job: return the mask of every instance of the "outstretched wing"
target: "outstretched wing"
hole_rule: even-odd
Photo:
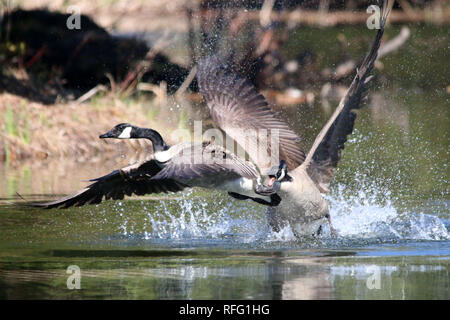
[[[278,164],[279,160],[286,160],[289,170],[293,170],[304,161],[305,156],[298,146],[300,139],[288,126],[285,122],[278,118],[268,105],[265,99],[247,79],[234,73],[230,67],[220,61],[220,57],[215,56],[199,61],[197,77],[200,90],[210,110],[212,118],[226,134],[233,138],[248,154],[253,162],[257,165],[262,172],[270,168],[271,164]]]
[[[351,110],[362,108],[362,101],[365,97],[367,92],[369,82],[372,77],[370,74],[373,68],[378,52],[386,21],[392,6],[392,0],[386,0],[381,3],[380,27],[370,50],[357,71],[357,73],[345,95],[341,100],[337,108],[332,116],[317,137],[304,163],[308,168],[308,173],[322,192],[329,192],[328,185],[331,180],[338,163],[341,157],[341,151],[344,147],[348,135],[352,133],[356,116]]]
[[[240,178],[257,179],[259,175],[255,167],[252,163],[238,157],[222,147],[214,144],[205,142],[205,143],[191,146],[183,149],[180,153],[173,157],[171,161],[157,174],[151,179],[162,180],[174,180],[179,181],[190,187],[216,188],[227,182],[233,181]]]
[[[54,208],[58,207],[67,208],[73,206],[82,206],[88,204],[99,204],[105,197],[105,200],[112,199],[116,200],[123,199],[125,195],[129,196],[133,194],[140,195],[165,192],[163,193],[182,191],[186,186],[174,180],[166,179],[156,180],[151,178],[161,170],[154,160],[138,163],[112,172],[102,177],[90,180],[94,183],[81,190],[76,193],[51,202],[31,204],[32,206],[46,208]]]

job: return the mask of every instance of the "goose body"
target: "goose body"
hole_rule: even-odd
[[[249,161],[243,160],[224,148],[212,143],[205,142],[200,144],[196,144],[184,143],[180,145],[176,145],[167,150],[160,153],[155,153],[155,159],[162,168],[161,172],[154,176],[154,179],[173,179],[190,187],[202,187],[202,188],[223,190],[231,193],[249,197],[253,199],[260,199],[270,204],[271,200],[270,196],[261,195],[255,192],[256,187],[261,183],[262,179],[255,165]]]
[[[301,166],[289,174],[292,176],[292,182],[284,182],[281,187],[278,193],[283,200],[275,210],[268,210],[268,215],[274,215],[273,211],[277,210],[276,219],[270,219],[272,228],[277,231],[288,223],[291,227],[294,233],[298,236],[309,236],[315,234],[319,229],[322,224],[330,223],[329,209],[326,201],[322,195],[316,184],[311,178],[306,170],[305,166]]]

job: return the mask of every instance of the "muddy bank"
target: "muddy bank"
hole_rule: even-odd
[[[65,157],[70,157],[74,161],[89,161],[96,157],[113,157],[127,150],[137,150],[151,144],[140,140],[129,143],[123,143],[121,148],[117,148],[115,143],[98,139],[99,134],[104,133],[117,123],[127,122],[164,131],[178,125],[176,112],[171,113],[165,108],[145,99],[125,100],[107,97],[99,97],[92,100],[88,103],[80,104],[73,102],[56,104],[49,106],[35,102],[7,93],[1,93],[0,98],[0,128],[1,132],[0,147],[0,161],[14,162],[23,159],[39,159]]]

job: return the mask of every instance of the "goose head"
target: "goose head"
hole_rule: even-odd
[[[106,133],[99,136],[102,139],[106,138],[125,139],[138,139],[142,138],[151,140],[153,145],[154,152],[164,151],[170,148],[166,143],[160,134],[155,130],[148,128],[142,128],[126,123],[121,123],[116,126]]]
[[[98,137],[102,139],[106,138],[127,139],[133,138],[137,138],[136,134],[137,128],[137,127],[127,123],[122,123],[117,125],[113,128],[104,134],[103,134]]]
[[[291,176],[287,173],[287,165],[285,161],[281,160],[279,165],[277,166],[273,166],[269,171],[267,175],[269,176],[269,180],[268,185],[270,186],[277,181],[280,182],[290,181],[289,182],[293,180]]]

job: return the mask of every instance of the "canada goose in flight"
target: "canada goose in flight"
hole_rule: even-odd
[[[116,128],[101,137],[125,138],[142,137],[144,129],[148,138],[153,137],[155,154],[152,160],[126,167],[94,180],[93,184],[75,194],[53,202],[46,203],[39,205],[49,208],[62,206],[66,207],[101,202],[102,198],[122,199],[124,195],[153,193],[171,191],[175,192],[191,186],[217,187],[217,180],[227,181],[223,188],[236,198],[250,198],[268,205],[268,216],[270,225],[276,231],[288,223],[297,236],[316,234],[324,223],[331,223],[328,206],[321,193],[329,193],[328,185],[331,180],[338,163],[348,135],[352,133],[356,116],[352,111],[361,107],[361,101],[365,96],[384,30],[384,27],[393,1],[386,0],[381,3],[380,25],[370,51],[361,64],[350,86],[333,114],[316,138],[306,157],[298,145],[299,138],[269,107],[265,99],[247,79],[235,73],[217,57],[209,57],[199,62],[197,76],[199,88],[209,108],[212,118],[225,133],[236,141],[246,152],[250,158],[251,162],[235,156],[226,149],[207,143],[200,146],[184,146],[180,144],[169,148],[156,131],[129,126]],[[270,143],[267,148],[270,154],[277,154],[281,160],[275,179],[279,179],[278,183],[272,184],[274,178],[270,161],[259,156],[258,146],[262,145],[260,136],[255,135],[250,137],[242,135],[242,129],[277,131],[278,135],[278,150]],[[205,151],[220,154],[233,160],[231,166],[215,163],[209,166],[197,165],[193,167],[177,161]],[[270,183],[262,185],[261,178],[272,173]],[[175,157],[181,150],[184,156]]]
[[[155,193],[180,191],[188,187],[201,187],[228,191],[229,195],[240,200],[251,199],[259,203],[270,206],[276,206],[282,201],[276,193],[281,183],[291,179],[287,172],[287,164],[281,160],[279,165],[272,168],[267,174],[269,178],[266,185],[262,184],[263,178],[253,163],[244,160],[222,147],[209,142],[197,143],[181,143],[170,147],[158,132],[152,129],[138,127],[123,122],[106,133],[98,137],[102,139],[108,138],[125,139],[148,139],[152,141],[153,153],[150,159],[126,167],[99,178],[90,180],[94,183],[74,194],[51,202],[34,204],[35,206],[47,208],[78,206],[100,203],[103,198],[117,200],[133,194],[141,195]]]

